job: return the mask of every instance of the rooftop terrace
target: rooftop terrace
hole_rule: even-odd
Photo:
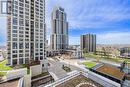
[[[104,74],[106,74],[115,78],[121,80],[124,78],[125,73],[122,72],[119,68],[108,65],[105,64],[100,67],[95,70]]]
[[[82,75],[80,75],[67,81],[55,87],[77,87],[75,86],[79,87],[77,86],[80,85],[80,87],[103,87],[103,86],[92,80]]]
[[[19,79],[15,79],[15,80],[8,81],[3,83],[0,83],[0,87],[17,87],[18,85]]]

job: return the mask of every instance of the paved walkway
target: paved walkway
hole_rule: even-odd
[[[78,63],[85,61],[96,61],[96,59],[92,58],[87,58],[85,59],[68,59],[60,60],[66,62],[67,62],[73,65],[78,66],[80,65]],[[120,63],[113,62],[105,60],[100,60],[100,62],[108,64],[119,67],[120,65]]]
[[[100,59],[100,62],[106,63],[112,65],[116,66],[120,66],[120,63],[114,62],[108,60],[102,59]],[[98,59],[92,58],[86,58],[86,60],[98,61],[96,60]]]
[[[72,71],[75,70],[81,70],[81,69],[75,66],[74,66],[71,64],[67,62],[61,61],[56,61],[51,58],[48,59],[50,64],[50,68],[48,69],[49,73],[50,71],[52,75],[57,79],[63,78],[63,77],[67,76],[67,73],[69,73],[64,70],[62,68],[63,65],[70,67]]]
[[[67,72],[62,69],[62,64],[58,62],[50,60],[49,62],[50,64],[50,69],[49,67],[48,71],[51,72],[57,76],[57,78],[60,78],[68,74],[65,73]]]
[[[123,84],[123,87],[130,87],[130,80],[125,80]]]

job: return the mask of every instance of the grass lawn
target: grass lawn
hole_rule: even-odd
[[[102,57],[99,55],[95,55],[92,53],[85,53],[84,56],[86,57],[93,58],[98,59],[96,60],[102,59],[115,62],[120,63],[124,62],[122,61],[128,61],[126,62],[130,64],[130,59],[120,58],[112,58]]]
[[[0,71],[6,71],[14,69],[13,68],[9,66],[6,66],[7,60],[3,60],[5,61],[0,62]]]
[[[99,58],[100,56],[99,55],[95,55],[92,53],[85,53],[84,56],[87,57],[94,58],[92,57],[96,58]]]
[[[95,66],[96,64],[96,62],[83,62],[82,64],[86,66],[87,68],[91,68]]]

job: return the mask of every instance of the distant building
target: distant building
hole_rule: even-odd
[[[70,45],[69,44],[68,49],[75,49],[80,48],[80,45]]]
[[[78,48],[75,50],[74,50],[72,54],[74,58],[82,58],[83,54],[82,56],[82,51]]]
[[[80,40],[80,44],[81,50],[84,50],[85,49],[89,52],[95,52],[96,50],[96,35],[92,34],[88,34],[84,35],[81,35]]]
[[[52,32],[50,44],[52,52],[53,51],[58,51],[60,53],[65,51],[66,49],[67,51],[68,45],[68,24],[66,14],[63,8],[59,7],[55,7],[53,10],[52,15],[51,22],[52,20]]]
[[[119,49],[120,53],[120,56],[123,57],[129,57],[130,59],[130,47],[124,47]]]

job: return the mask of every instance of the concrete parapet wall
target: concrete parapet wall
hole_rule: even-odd
[[[39,65],[31,66],[30,69],[31,76],[34,76],[38,75],[42,73],[42,65],[41,64]]]
[[[27,68],[23,68],[21,69],[11,70],[7,72],[6,76],[7,80],[10,80],[22,77],[25,75],[27,75]]]

